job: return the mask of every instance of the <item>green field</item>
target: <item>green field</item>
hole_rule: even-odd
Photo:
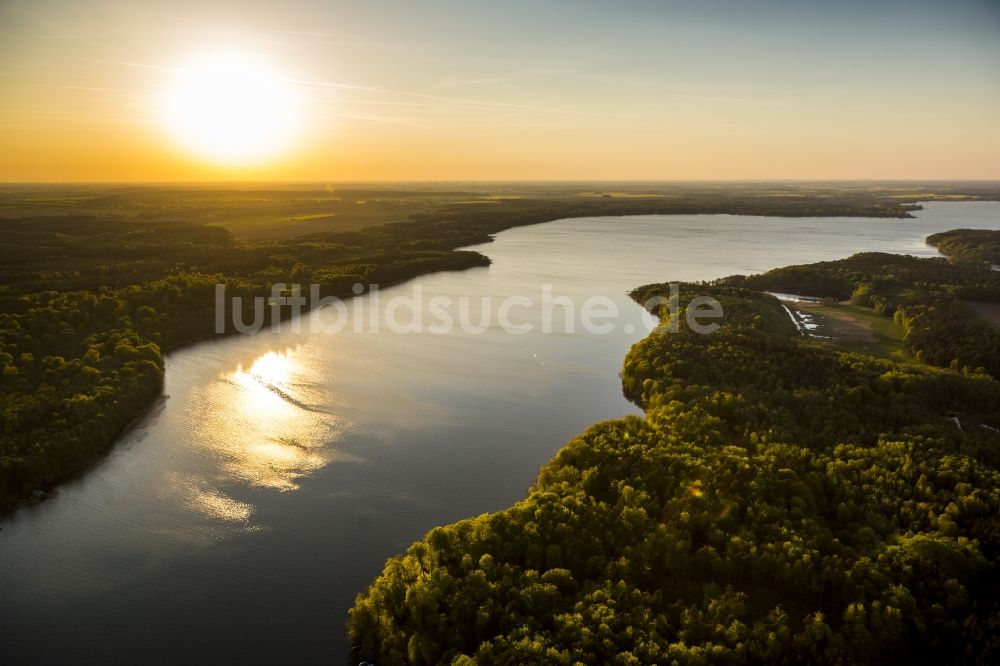
[[[842,303],[831,305],[817,305],[809,307],[809,312],[815,316],[813,321],[819,326],[812,332],[820,336],[832,338],[831,342],[838,347],[848,351],[867,354],[872,356],[900,361],[912,360],[903,347],[904,329],[891,318],[876,314],[872,308]],[[872,340],[838,338],[838,325],[847,316],[853,321],[868,326],[874,339]]]

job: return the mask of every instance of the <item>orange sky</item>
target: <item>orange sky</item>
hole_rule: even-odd
[[[507,3],[501,8],[438,0],[415,9],[409,3],[348,3],[295,0],[286,3],[189,1],[129,3],[118,0],[7,0],[0,8],[0,181],[394,180],[617,179],[897,179],[1000,178],[1000,12],[989,4],[884,3],[877,12],[864,3],[833,14],[811,2],[811,9],[788,10],[782,3],[760,2],[752,12],[735,2],[729,12],[700,10],[698,3],[562,3]],[[275,72],[301,103],[302,119],[298,132],[269,157],[236,164],[219,162],[181,142],[164,116],[162,100],[179,68],[217,53],[249,54]]]

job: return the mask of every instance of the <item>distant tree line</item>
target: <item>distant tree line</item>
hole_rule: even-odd
[[[1000,231],[994,230],[982,230],[956,229],[928,236],[927,242],[936,247],[952,261],[969,262],[1000,266]]]

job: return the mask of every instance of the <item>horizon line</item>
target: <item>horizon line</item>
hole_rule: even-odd
[[[286,179],[216,180],[20,180],[0,181],[0,186],[61,185],[95,186],[176,185],[192,186],[239,185],[310,185],[384,184],[431,185],[463,184],[678,184],[731,183],[735,184],[798,183],[979,183],[1000,184],[1000,177],[984,177],[910,178],[887,177],[883,178],[709,178],[668,178],[664,179],[646,178],[578,178],[519,179]]]

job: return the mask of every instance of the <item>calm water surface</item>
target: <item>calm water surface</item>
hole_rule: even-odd
[[[638,411],[621,397],[618,373],[626,349],[647,331],[648,317],[624,295],[631,288],[654,281],[708,279],[873,250],[935,256],[922,240],[930,233],[958,227],[1000,228],[1000,203],[932,203],[914,220],[775,218],[728,216],[663,216],[573,219],[505,231],[492,244],[476,247],[495,261],[489,268],[419,278],[423,296],[471,297],[473,304],[518,294],[540,302],[543,283],[578,304],[598,293],[611,298],[621,314],[612,333],[540,334],[541,307],[514,309],[510,318],[535,324],[536,332],[512,336],[493,324],[484,333],[416,334],[372,333],[323,333],[266,332],[200,344],[168,356],[164,400],[99,465],[40,505],[23,508],[0,524],[0,663],[160,663],[199,660],[266,662],[280,660],[342,663],[347,653],[344,620],[355,595],[380,571],[385,560],[435,525],[505,507],[526,493],[538,469],[564,442],[593,422]],[[412,295],[413,283],[383,291],[377,306],[368,295],[349,305],[378,312],[393,295]]]

